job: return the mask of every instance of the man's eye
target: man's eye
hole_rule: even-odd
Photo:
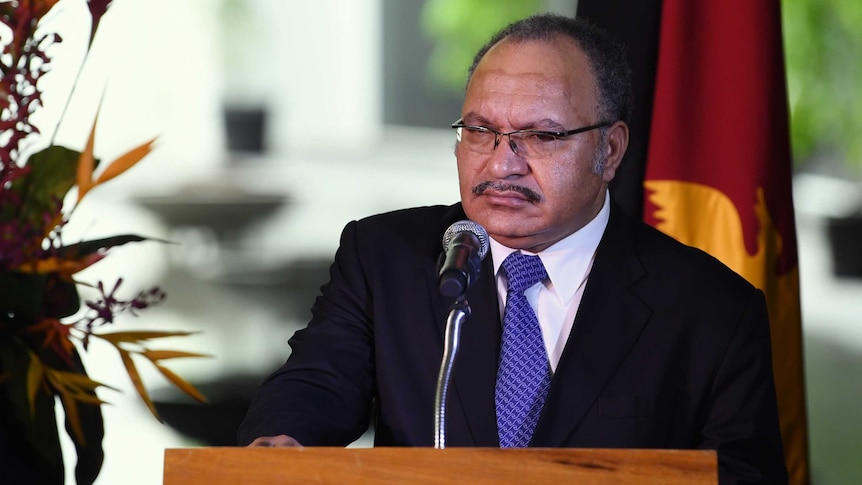
[[[493,132],[492,132],[486,128],[482,127],[467,127],[466,129],[472,134],[478,136],[486,136],[490,135],[493,136]]]
[[[535,142],[548,143],[554,142],[557,139],[554,135],[546,133],[531,133],[531,137]]]

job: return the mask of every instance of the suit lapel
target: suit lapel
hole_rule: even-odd
[[[636,255],[633,226],[620,212],[617,206],[613,206],[609,223],[598,249],[596,256],[572,330],[554,376],[546,403],[530,446],[563,447],[587,411],[591,408],[603,389],[638,338],[651,313],[650,309],[632,292],[632,285],[645,275]]]
[[[471,308],[471,316],[462,326],[460,349],[453,374],[454,390],[463,410],[475,446],[495,447],[499,445],[497,431],[494,395],[501,334],[499,311],[491,258],[487,257],[483,263],[479,279],[466,295]]]

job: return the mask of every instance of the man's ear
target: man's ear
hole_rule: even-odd
[[[629,136],[629,130],[627,125],[622,121],[616,121],[608,130],[608,134],[607,143],[605,147],[606,153],[603,177],[603,182],[608,183],[614,178],[616,171],[620,164],[628,146]]]

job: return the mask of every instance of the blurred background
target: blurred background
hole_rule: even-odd
[[[164,342],[163,347],[207,353],[211,358],[176,360],[169,367],[199,387],[212,402],[202,407],[174,390],[160,374],[140,368],[165,423],[154,420],[136,394],[116,353],[95,343],[84,356],[91,376],[120,390],[103,389],[106,462],[97,484],[160,484],[164,448],[233,444],[235,430],[257,385],[288,356],[287,338],[307,322],[309,306],[325,278],[343,226],[352,219],[407,206],[456,202],[458,194],[450,124],[459,116],[466,64],[481,42],[507,21],[543,9],[574,15],[577,0],[524,0],[501,2],[474,0],[318,0],[314,2],[267,0],[117,0],[105,16],[63,122],[56,133],[58,143],[81,150],[101,99],[95,155],[108,160],[157,135],[156,150],[129,172],[92,192],[77,210],[64,234],[67,240],[130,232],[167,240],[117,247],[108,258],[79,276],[87,282],[123,277],[122,295],[157,284],[168,293],[164,304],[118,322],[118,329],[165,329],[198,332]],[[818,485],[862,482],[860,453],[862,384],[862,184],[862,4],[856,0],[782,0],[795,167],[794,192],[798,235],[812,477]],[[87,38],[84,1],[76,11],[72,2],[49,19],[68,41],[55,47],[53,70],[44,79],[43,127],[54,126],[81,60],[70,39]]]

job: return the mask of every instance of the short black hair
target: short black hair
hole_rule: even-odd
[[[477,52],[468,71],[467,84],[468,85],[478,64],[490,48],[504,39],[516,42],[539,41],[549,41],[559,34],[574,39],[586,55],[599,92],[601,115],[607,121],[621,120],[628,123],[633,109],[633,98],[631,80],[631,70],[628,64],[624,46],[618,43],[602,29],[583,19],[567,17],[561,15],[545,13],[532,16],[510,24],[498,32]]]

